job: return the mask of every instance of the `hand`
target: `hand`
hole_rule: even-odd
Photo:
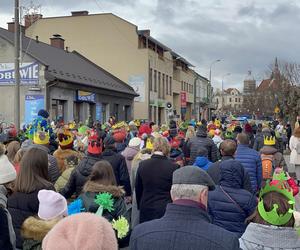
[[[289,179],[291,178],[288,172],[286,172],[286,176],[288,180]]]
[[[126,204],[132,203],[132,197],[130,196],[126,196],[125,199]]]

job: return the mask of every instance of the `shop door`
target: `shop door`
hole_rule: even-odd
[[[127,105],[125,107],[125,121],[129,121],[131,117],[131,107]]]
[[[60,100],[52,99],[52,107],[51,105],[52,111],[52,119],[56,121],[63,122],[64,122],[65,117],[64,116],[64,109],[66,101]]]

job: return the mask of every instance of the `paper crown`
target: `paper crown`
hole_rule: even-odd
[[[76,122],[74,121],[68,123],[68,128],[72,130],[76,129]]]
[[[64,130],[60,130],[57,134],[58,139],[59,143],[59,144],[61,147],[62,148],[69,147],[67,146],[72,146],[73,142],[73,136],[71,132],[69,130],[63,129]]]
[[[98,134],[96,130],[91,130],[89,131],[88,144],[88,153],[97,155],[102,153],[102,146],[101,139],[100,139]]]
[[[153,144],[150,138],[148,138],[146,142],[146,148],[150,150],[154,149],[153,148]]]
[[[222,127],[221,126],[221,124],[220,120],[216,119],[214,123],[214,125],[218,128]]]
[[[128,126],[126,122],[122,121],[123,122],[119,122],[112,126],[112,129],[115,129],[113,130],[123,128]]]
[[[264,220],[272,225],[279,226],[286,224],[292,217],[295,210],[295,199],[291,190],[284,188],[284,180],[279,180],[276,184],[272,185],[271,186],[269,181],[268,180],[264,188],[261,189],[259,196],[258,211],[260,215],[263,219]],[[279,206],[278,204],[274,204],[272,210],[268,212],[265,209],[264,205],[263,196],[270,192],[276,192],[281,194],[285,197],[286,197],[290,206],[289,210],[284,214],[279,214],[277,210],[278,210]]]
[[[264,145],[266,145],[271,146],[276,144],[276,138],[273,136],[264,136]]]
[[[44,145],[48,144],[50,140],[50,135],[48,130],[48,132],[42,131],[38,131],[34,132],[33,140],[34,144],[40,145]]]

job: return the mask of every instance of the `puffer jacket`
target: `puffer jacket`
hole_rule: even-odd
[[[207,131],[201,128],[197,131],[196,137],[190,139],[187,146],[190,152],[190,163],[191,165],[194,163],[197,156],[198,150],[201,148],[206,148],[208,151],[208,159],[212,162],[216,162],[218,159],[218,155],[217,151],[218,151],[217,147],[213,141],[212,139],[207,137]]]
[[[218,185],[214,191],[210,191],[208,197],[208,210],[210,215],[212,219],[212,223],[234,233],[239,237],[243,234],[246,229],[246,225],[245,221],[254,211],[256,209],[257,201],[255,196],[246,190],[242,189],[243,184],[244,172],[243,166],[235,161],[223,161],[220,166],[221,172],[221,176],[220,185]]]
[[[284,169],[284,171],[288,171],[287,167],[283,154],[278,151],[278,149],[272,146],[264,146],[260,151],[261,154],[269,155],[273,155],[274,157],[274,167],[280,167]]]
[[[71,174],[71,175],[67,184],[66,185],[60,192],[66,199],[70,198],[74,193],[78,196],[79,196],[85,183],[86,182],[88,177],[91,173],[93,167],[95,163],[101,160],[99,155],[94,155],[88,154],[87,156],[82,159],[77,168],[75,168]]]
[[[65,187],[68,182],[68,181],[70,178],[71,174],[75,168],[76,167],[70,167],[68,168],[67,168],[57,180],[54,186],[56,191],[59,192]]]
[[[295,229],[293,228],[272,226],[259,224],[255,223],[250,223],[247,228],[245,232],[240,239],[240,248],[244,250],[251,250],[255,249],[260,250],[280,250],[278,249],[293,250],[300,249],[300,238]]]
[[[259,153],[253,149],[252,149],[248,147],[250,146],[246,145],[239,144],[235,155],[235,159],[241,163],[246,171],[248,172],[250,179],[252,187],[252,190],[255,192],[259,190],[261,186],[262,178],[262,167],[261,158]]]
[[[125,158],[126,163],[128,171],[128,173],[131,173],[131,169],[132,161],[136,155],[139,151],[137,148],[131,147],[127,146],[129,147],[126,147],[124,151],[121,153]]]
[[[209,167],[212,163],[213,162],[211,162],[206,158],[208,157],[197,157],[193,165],[193,166],[197,166],[202,169],[206,171],[207,171]]]
[[[42,250],[42,241],[46,235],[59,221],[59,219],[55,219],[47,221],[46,220],[42,220],[36,217],[31,216],[26,219],[23,224],[21,230],[21,234],[24,240],[23,245],[23,250]]]

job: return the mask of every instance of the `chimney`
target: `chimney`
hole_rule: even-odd
[[[85,10],[86,11],[73,11],[71,12],[72,16],[86,16],[90,13],[89,12]]]
[[[15,32],[15,25],[14,27],[15,23],[14,21],[6,23],[8,24],[8,31],[11,32]],[[23,34],[25,34],[25,26],[21,25],[20,26],[20,32]]]
[[[50,38],[50,42],[51,46],[62,49],[64,49],[64,42],[65,40],[60,36],[62,35],[57,34],[53,34],[53,36],[54,37]]]
[[[42,19],[43,15],[41,14],[28,14],[30,15],[26,15],[24,16],[25,20],[25,29],[26,29],[31,26],[34,22],[40,19]]]

